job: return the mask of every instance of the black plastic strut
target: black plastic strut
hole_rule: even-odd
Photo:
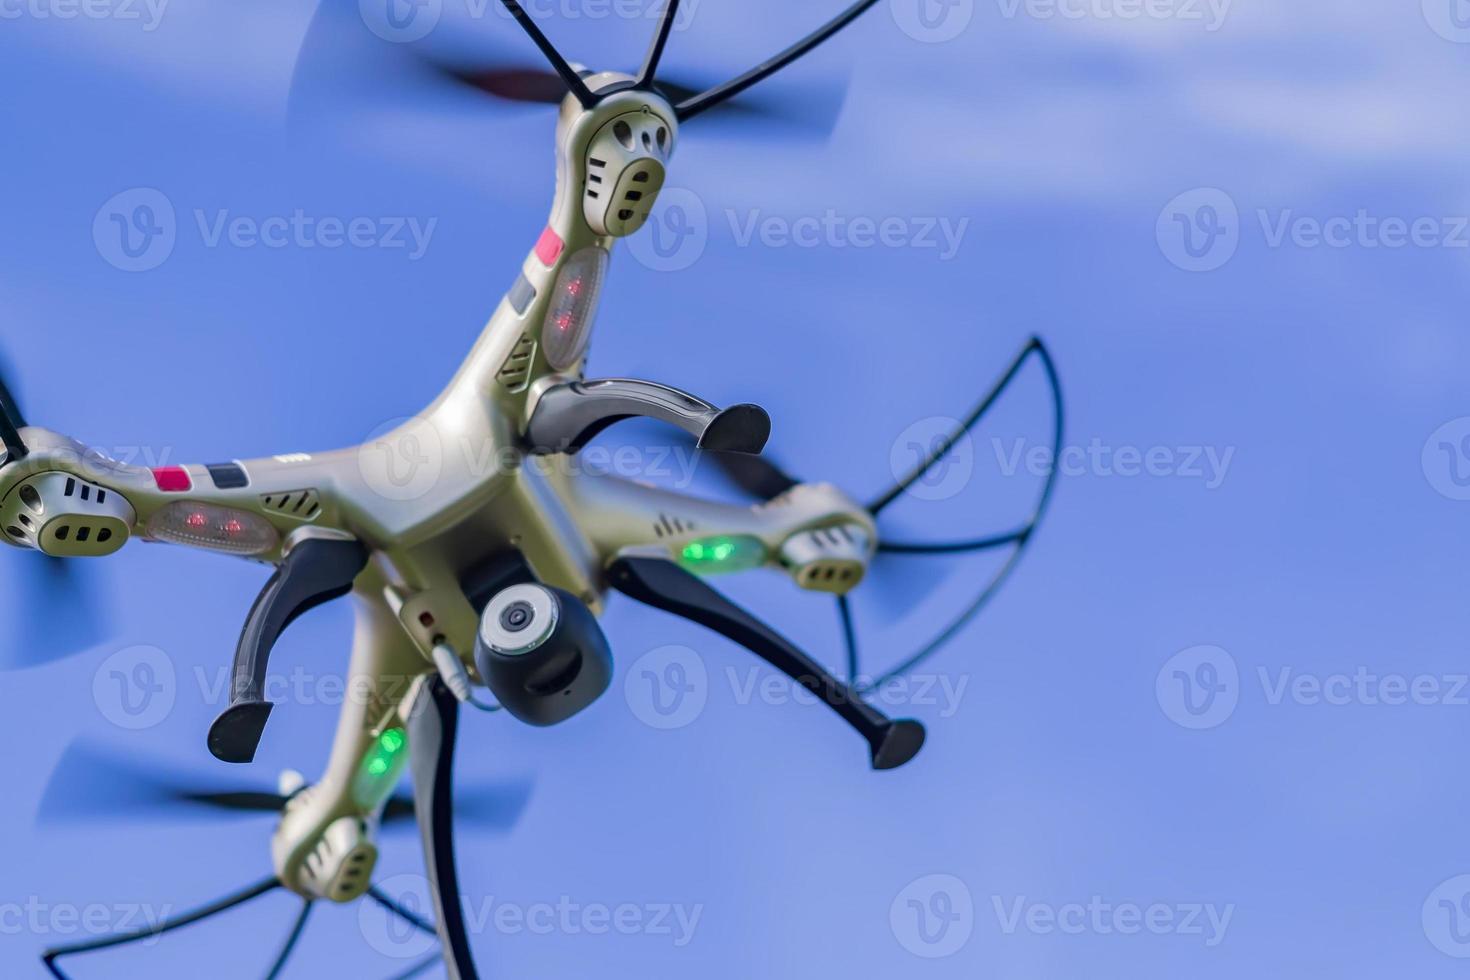
[[[925,730],[918,721],[908,719],[892,721],[780,634],[692,574],[667,559],[627,555],[616,560],[609,569],[610,582],[618,590],[646,604],[693,621],[744,646],[818,696],[865,738],[869,745],[873,769],[895,769],[911,760],[924,744]]]
[[[270,653],[282,633],[302,614],[319,605],[347,594],[368,560],[368,550],[356,540],[306,539],[292,548],[256,600],[244,625],[235,656],[230,690],[231,704],[215,719],[208,736],[208,748],[215,757],[227,763],[247,763],[253,760],[273,705],[263,698]]]

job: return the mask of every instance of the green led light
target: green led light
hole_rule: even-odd
[[[709,574],[742,571],[761,566],[765,561],[765,548],[759,539],[749,536],[713,536],[692,541],[686,544],[679,553],[680,562],[687,568],[698,573]]]
[[[390,793],[402,772],[407,760],[406,748],[407,744],[406,734],[402,728],[390,728],[380,734],[365,754],[357,777],[354,783],[354,797],[364,809],[373,809]]]

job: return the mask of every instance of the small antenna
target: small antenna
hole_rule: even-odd
[[[556,72],[566,83],[570,91],[584,108],[590,108],[598,101],[580,76],[561,55],[517,0],[501,0],[504,6],[536,44]]]

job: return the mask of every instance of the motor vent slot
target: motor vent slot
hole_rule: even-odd
[[[303,521],[313,521],[321,512],[320,495],[316,489],[307,488],[261,495],[261,502],[268,512]]]
[[[661,513],[654,525],[655,536],[659,539],[691,533],[697,529],[697,525],[693,522],[685,520],[676,516]]]
[[[523,334],[502,365],[497,375],[497,379],[508,391],[517,392],[524,390],[528,383],[538,344],[529,334]]]

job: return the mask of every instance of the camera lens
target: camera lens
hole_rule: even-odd
[[[505,608],[500,615],[500,625],[506,630],[513,633],[522,631],[529,626],[534,618],[534,610],[531,603],[521,600],[512,603]]]

